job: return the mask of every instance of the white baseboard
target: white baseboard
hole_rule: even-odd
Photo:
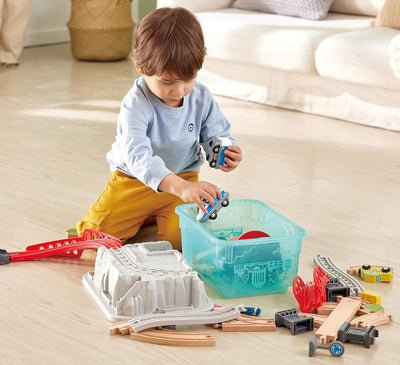
[[[26,47],[33,46],[50,44],[66,42],[70,42],[70,37],[69,32],[67,26],[63,27],[49,29],[37,30],[28,30],[25,40],[24,45]]]

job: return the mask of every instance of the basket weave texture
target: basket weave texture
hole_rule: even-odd
[[[81,60],[106,61],[113,61],[125,58],[129,55],[132,47],[134,23],[131,14],[131,0],[72,0],[71,17],[67,24],[70,33],[71,43],[71,50],[74,57]]]

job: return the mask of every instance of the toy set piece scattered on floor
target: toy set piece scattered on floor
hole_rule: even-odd
[[[379,268],[375,267],[371,267],[370,265],[363,265],[360,270],[360,272],[359,276],[365,281],[375,283],[390,283],[392,280],[392,270],[388,267]]]
[[[206,159],[208,162],[210,167],[217,169],[219,169],[221,165],[226,166],[225,161],[224,163],[225,154],[225,150],[232,144],[229,138],[225,137],[214,138],[210,143],[210,150],[206,157]]]
[[[319,307],[322,303],[326,301],[326,284],[329,280],[329,276],[325,274],[321,267],[317,265],[313,271],[313,281],[306,284],[303,281],[300,276],[296,276],[293,281],[292,290],[302,312],[310,312],[314,309]]]
[[[384,313],[382,306],[373,306],[371,310],[369,305],[367,301],[363,301],[360,309],[356,313],[355,318],[350,321],[351,326],[354,327],[367,328],[371,326],[375,326],[375,327],[391,323],[393,319],[392,315]],[[314,319],[314,327],[319,328],[328,317],[336,307],[338,303],[342,298],[338,297],[338,302],[326,302],[321,305],[317,310],[318,313],[300,313],[297,315],[304,317],[312,316]],[[359,300],[356,298],[350,298],[352,299]]]
[[[292,335],[300,334],[306,332],[312,331],[314,328],[313,320],[314,321],[313,317],[301,317],[297,315],[297,309],[293,308],[294,309],[290,309],[281,311],[275,313],[275,323],[277,327],[285,326],[290,329]]]
[[[360,343],[364,345],[364,347],[369,348],[374,342],[376,337],[378,337],[378,331],[373,325],[366,329],[351,327],[350,322],[344,322],[342,326],[339,328],[338,335],[338,340],[343,343],[347,342],[351,342]]]
[[[339,282],[344,286],[348,286],[350,290],[350,295],[354,296],[358,296],[364,289],[361,285],[355,278],[343,271],[335,265],[329,257],[325,257],[319,254],[314,258],[315,264],[321,267],[324,272],[331,278],[335,278],[339,279]]]
[[[318,344],[317,338],[313,335],[310,339],[309,344],[309,357],[315,356],[314,355],[317,349],[328,349],[332,356],[338,357],[344,354],[344,345],[342,342],[338,341],[334,341],[328,345],[322,345]]]
[[[250,315],[259,316],[261,314],[261,310],[260,308],[243,306],[239,306],[238,308],[242,314],[246,315]]]
[[[368,282],[391,282],[393,277],[393,267],[386,266],[372,265],[363,265],[359,266],[350,266],[347,270],[348,274],[360,277],[364,280]]]
[[[84,250],[91,249],[97,249],[102,248],[115,249],[119,248],[123,245],[120,240],[110,235],[96,231],[88,229],[84,231],[82,236],[77,238],[64,239],[31,245],[26,247],[26,251],[16,252],[8,252],[5,250],[0,250],[0,265],[12,262],[32,260],[55,256],[57,257],[80,258]]]
[[[99,248],[97,254],[94,272],[87,273],[83,278],[84,286],[106,316],[111,321],[119,321],[137,316],[164,310],[169,311],[186,311],[191,313],[209,311],[213,308],[213,303],[206,294],[204,284],[192,269],[179,251],[173,250],[171,244],[166,241],[159,241],[127,245],[114,250]]]
[[[314,319],[314,326],[320,329],[310,338],[309,347],[309,356],[313,356],[318,348],[329,350],[333,356],[341,356],[344,351],[344,343],[349,342],[358,343],[363,345],[368,349],[374,342],[379,333],[375,326],[387,324],[392,322],[392,315],[387,315],[382,312],[370,312],[365,314],[366,309],[362,308],[358,310],[355,308],[362,302],[354,298],[342,297],[337,297],[338,303],[329,302],[323,304],[319,309],[327,305],[330,308],[325,311],[328,315],[302,313],[298,314],[305,317],[311,315]],[[353,316],[354,311],[356,315],[362,314],[349,321],[345,321],[340,327],[340,321],[347,316],[348,318]],[[341,302],[347,302],[346,306],[342,306]],[[318,344],[317,338],[320,338],[321,345]],[[358,304],[348,305],[352,301]],[[319,332],[323,332],[323,338]],[[329,341],[334,341],[329,344],[326,343]],[[368,304],[362,304],[363,306]]]
[[[326,284],[326,301],[331,302],[335,302],[338,296],[345,297],[349,297],[350,295],[350,288],[346,285],[341,284],[338,278],[330,278]]]
[[[139,332],[146,329],[162,326],[177,325],[208,324],[213,324],[228,321],[237,318],[241,316],[240,311],[234,305],[216,310],[199,312],[201,311],[176,311],[166,312],[162,311],[153,313],[135,316],[129,320],[129,324],[134,332]]]
[[[393,316],[390,314],[386,314],[382,312],[373,312],[375,313],[371,313],[360,316],[350,321],[350,325],[353,327],[361,328],[366,329],[372,326],[376,327],[379,326],[392,323],[393,321]]]
[[[230,194],[223,189],[221,186],[218,187],[221,193],[221,198],[218,198],[218,197],[214,199],[214,205],[211,206],[208,202],[209,201],[203,201],[203,206],[207,209],[207,213],[204,213],[199,207],[197,210],[197,214],[196,219],[201,222],[203,223],[209,220],[209,219],[214,220],[217,218],[217,215],[219,211],[222,207],[227,207],[229,204]]]
[[[365,300],[372,304],[377,304],[378,306],[381,302],[381,295],[369,292],[363,292],[360,294],[360,298],[363,300]]]
[[[325,344],[329,341],[334,341],[337,339],[338,331],[342,324],[351,320],[355,314],[361,306],[361,301],[348,298],[343,298],[332,312],[315,333],[316,338],[320,341],[321,344]]]
[[[173,312],[166,314],[153,314],[112,324],[109,329],[109,335],[119,334],[124,335],[130,334],[131,339],[155,344],[159,344],[179,346],[215,346],[215,339],[211,332],[194,333],[190,332],[180,332],[173,330],[163,328],[159,325],[172,325],[210,324],[215,328],[220,328],[225,332],[266,332],[275,331],[276,327],[273,319],[266,319],[253,316],[240,314],[239,307],[233,307],[232,306],[212,311],[194,314],[185,312]]]
[[[222,331],[227,332],[266,332],[275,331],[276,327],[275,320],[273,319],[259,318],[252,316],[242,314],[241,316],[232,320],[220,323],[213,325],[214,328],[221,328]]]
[[[134,340],[155,344],[178,346],[193,346],[197,347],[208,346],[215,346],[215,338],[211,332],[179,332],[172,330],[161,328],[153,328],[138,332],[134,332],[129,325],[129,321],[122,321],[124,322],[119,322],[112,325],[109,330],[109,334],[112,335],[118,334],[125,335],[130,334],[130,338]]]

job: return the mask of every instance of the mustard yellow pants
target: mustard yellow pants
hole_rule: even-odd
[[[174,195],[167,193],[158,193],[138,180],[131,177],[119,171],[112,172],[111,177],[99,199],[92,205],[82,220],[78,222],[76,228],[80,237],[85,229],[94,229],[114,236],[124,241],[135,236],[145,221],[149,218],[154,217],[157,223],[159,240],[168,240],[176,250],[181,250],[181,234],[179,226],[179,218],[175,211],[175,207],[181,204],[186,204],[181,199]],[[198,181],[198,172],[186,172],[178,175],[182,178],[189,181]]]

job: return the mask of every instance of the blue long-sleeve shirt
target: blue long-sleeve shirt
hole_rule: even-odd
[[[176,174],[187,171],[198,171],[205,158],[201,152],[200,145],[208,152],[210,141],[217,137],[229,137],[234,145],[235,141],[230,134],[230,124],[225,117],[208,89],[197,81],[192,91],[185,97],[181,107],[175,108],[167,106],[152,93],[148,87],[144,75],[136,80],[133,86],[123,99],[118,119],[116,139],[107,155],[111,171],[119,170],[138,179],[156,191],[161,181],[170,173]]]

